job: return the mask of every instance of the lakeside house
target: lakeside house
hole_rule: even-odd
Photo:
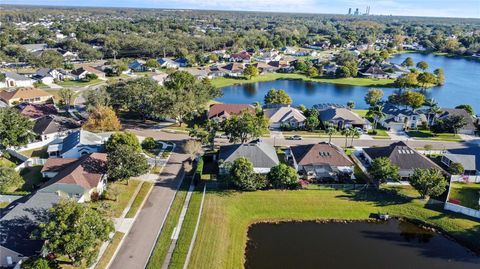
[[[264,110],[264,114],[269,120],[270,128],[275,129],[286,127],[294,129],[302,128],[305,126],[305,122],[306,118],[301,111],[293,107],[289,106],[284,106],[276,108],[268,108]]]
[[[401,142],[392,143],[391,145],[383,147],[379,147],[363,148],[363,154],[368,164],[372,163],[374,159],[380,158],[384,157],[389,159],[393,165],[399,166],[400,170],[400,178],[409,178],[415,168],[428,169],[434,168],[442,171],[444,170],[427,157],[421,154],[401,141]]]
[[[258,140],[249,143],[243,144],[237,144],[222,146],[221,145],[218,158],[219,162],[219,174],[224,175],[228,174],[230,165],[237,159],[241,157],[245,157],[252,163],[254,168],[254,172],[260,174],[267,174],[271,168],[279,164],[280,162],[277,155],[275,148],[271,145]]]
[[[242,113],[243,112],[251,113],[255,113],[255,109],[252,105],[248,104],[212,104],[209,109],[207,117],[209,118],[207,119],[212,119],[218,121],[222,121],[229,118],[234,115],[238,115]]]
[[[465,110],[464,109],[448,108],[441,108],[441,112],[437,117],[437,119],[445,119],[451,116],[459,116],[464,118],[466,122],[466,125],[456,131],[460,134],[474,135],[476,133],[477,129],[476,125],[475,124],[476,119]]]
[[[231,62],[238,62],[249,63],[251,59],[251,55],[248,52],[244,51],[239,53],[234,53],[230,55],[230,59],[228,60]]]
[[[54,143],[49,145],[47,151],[50,157],[67,158],[78,158],[84,155],[97,152],[102,152],[104,149],[104,144],[106,140],[110,137],[110,134],[97,134],[81,129],[68,134],[60,143]]]
[[[2,74],[6,77],[5,78],[4,81],[0,81],[0,88],[7,88],[26,87],[33,87],[35,80],[31,78],[12,72],[6,72]]]
[[[16,88],[18,89],[10,90],[0,91],[0,101],[4,102],[6,105],[11,106],[21,103],[31,103],[35,104],[44,103],[48,101],[53,101],[53,95],[41,89],[35,88]]]
[[[367,130],[371,129],[371,125],[369,121],[360,117],[360,116],[356,114],[347,108],[330,106],[332,107],[322,108],[324,109],[319,109],[319,117],[321,121],[324,125],[327,124],[332,124],[338,128],[339,130],[352,127],[357,127],[362,129],[366,131]]]
[[[286,151],[287,158],[292,162],[293,166],[304,179],[313,179],[321,181],[326,180],[331,180],[335,181],[344,180],[348,180],[352,178],[354,169],[354,164],[342,149],[333,144],[325,142],[321,142],[316,144],[302,145],[293,146]]]
[[[378,122],[383,126],[383,127],[393,131],[402,131],[409,128],[412,129],[418,128],[421,124],[427,121],[426,116],[422,113],[406,108],[402,109],[390,103],[386,103],[383,108],[383,112],[386,116]]]

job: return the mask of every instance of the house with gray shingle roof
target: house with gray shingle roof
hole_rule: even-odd
[[[219,173],[224,175],[229,173],[228,168],[229,164],[233,163],[237,158],[244,157],[253,163],[255,173],[264,174],[268,173],[272,167],[276,166],[280,163],[275,148],[271,145],[258,140],[249,143],[243,144],[236,144],[224,146],[220,147],[220,150],[218,158],[219,162]]]
[[[291,128],[295,129],[304,127],[306,118],[301,111],[293,107],[289,106],[284,106],[282,107],[265,109],[264,112],[265,116],[269,119],[270,124],[270,128],[274,128],[275,129],[280,128],[287,125]]]
[[[48,115],[43,117],[36,120],[34,125],[33,130],[40,138],[42,141],[49,140],[54,140],[52,139],[63,137],[73,131],[80,128],[81,124],[73,119],[55,115]]]
[[[417,111],[414,111],[408,108],[401,108],[392,104],[387,102],[384,106],[383,111],[385,114],[387,116],[379,121],[381,125],[389,130],[396,131],[402,131],[407,128],[414,129],[423,123],[427,121],[425,114],[421,113]]]
[[[4,81],[0,81],[0,88],[6,88],[27,87],[33,87],[34,80],[28,77],[12,72],[7,72],[3,73],[5,77]]]
[[[319,109],[319,117],[323,124],[328,123],[335,125],[339,129],[354,127],[358,127],[364,130],[372,129],[369,121],[360,117],[360,116],[356,114],[350,110],[346,108],[338,107],[329,107],[324,109]]]
[[[476,119],[471,115],[464,109],[450,108],[441,108],[442,114],[438,115],[438,119],[445,119],[451,116],[460,116],[464,118],[466,122],[466,125],[459,129],[457,132],[461,134],[474,135],[477,129],[475,123]]]
[[[472,176],[480,175],[480,167],[477,166],[477,160],[476,155],[472,154],[458,154],[448,151],[444,154],[443,154],[440,161],[448,167],[450,167],[455,163],[460,163],[463,167],[465,170],[463,174],[464,175],[474,175]]]
[[[443,171],[445,171],[427,157],[421,154],[414,149],[410,147],[403,142],[397,142],[385,147],[378,147],[364,148],[363,152],[367,162],[371,164],[374,159],[384,157],[389,159],[393,165],[399,166],[400,170],[400,176],[403,178],[408,178],[413,172],[415,168],[425,169],[429,169],[434,168]]]
[[[104,149],[104,144],[110,136],[110,134],[96,134],[82,129],[71,133],[60,142],[49,145],[47,151],[50,157],[73,158],[78,158],[84,155],[96,152],[102,152]]]

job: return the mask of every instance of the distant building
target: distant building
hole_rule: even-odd
[[[253,114],[255,112],[255,108],[252,105],[248,104],[214,104],[210,106],[208,113],[208,119],[214,119],[220,121],[221,121],[230,117],[233,115],[237,115],[243,112],[248,112]]]
[[[0,88],[6,88],[25,87],[33,87],[34,80],[25,76],[12,72],[6,72],[2,74],[5,76],[4,82],[0,82]]]
[[[19,88],[14,90],[0,91],[0,100],[9,106],[12,106],[16,104],[23,103],[44,103],[48,101],[53,100],[53,95],[41,89],[35,88]]]

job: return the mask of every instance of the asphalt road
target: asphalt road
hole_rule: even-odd
[[[156,242],[157,236],[163,225],[164,220],[168,214],[169,208],[184,174],[183,167],[183,163],[189,156],[179,153],[177,149],[171,156],[169,161],[164,168],[145,203],[135,221],[130,231],[127,235],[122,245],[110,266],[113,269],[130,268],[141,269],[145,268],[152,250]]]

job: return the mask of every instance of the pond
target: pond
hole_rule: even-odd
[[[325,83],[308,82],[300,80],[284,80],[280,80],[228,86],[223,88],[224,95],[216,100],[226,103],[246,103],[263,102],[263,97],[270,88],[283,89],[292,97],[294,105],[304,104],[308,107],[320,103],[335,103],[344,105],[350,100],[355,101],[357,108],[368,108],[363,99],[366,93],[370,87],[338,85]],[[407,57],[412,57],[415,62],[422,61],[429,63],[431,72],[435,69],[441,67],[445,69],[446,81],[445,85],[426,90],[426,94],[429,98],[433,98],[443,107],[453,107],[460,104],[471,104],[477,112],[480,112],[480,61],[463,58],[455,58],[430,54],[412,53],[406,54],[399,54],[392,57],[391,62],[396,63],[401,63]],[[385,97],[398,90],[394,88],[381,88],[385,91]]]
[[[439,269],[460,268],[467,269],[480,268],[480,258],[457,243],[450,240],[443,236],[404,221],[392,220],[386,222],[321,223],[313,222],[289,222],[277,224],[260,223],[252,225],[248,232],[249,240],[247,244],[245,265],[246,269],[291,268],[328,268],[332,269],[377,268],[401,269],[410,268],[432,268]]]

